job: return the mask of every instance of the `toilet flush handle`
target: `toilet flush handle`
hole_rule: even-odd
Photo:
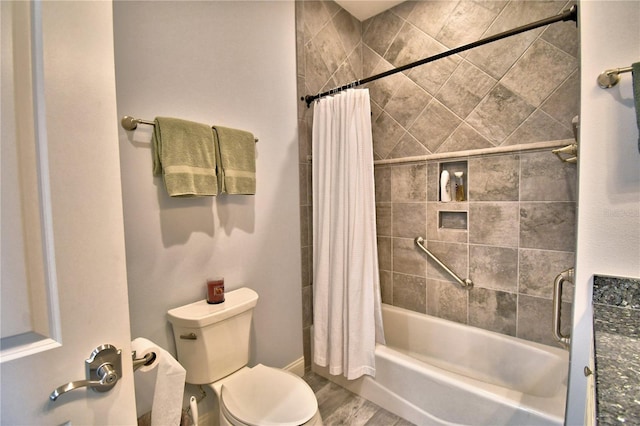
[[[197,340],[197,336],[195,333],[191,332],[192,333],[184,334],[180,335],[180,339],[191,340]]]
[[[85,362],[86,369],[88,380],[73,381],[59,387],[52,392],[49,397],[51,401],[56,401],[59,396],[70,391],[83,387],[90,387],[95,391],[102,392],[106,392],[113,388],[118,380],[122,376],[121,355],[121,350],[109,344],[105,344],[100,346],[93,350],[91,355]]]

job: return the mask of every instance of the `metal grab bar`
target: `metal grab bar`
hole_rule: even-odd
[[[459,284],[464,288],[469,289],[473,288],[473,284],[472,280],[468,278],[462,279],[447,266],[439,259],[433,254],[423,245],[424,240],[420,235],[414,239],[415,244],[419,247],[433,260],[441,267]]]
[[[574,273],[574,268],[570,268],[557,275],[554,281],[553,302],[553,330],[554,338],[566,348],[570,345],[570,336],[564,336],[561,332],[561,309],[562,299],[563,283],[566,281],[573,283]]]

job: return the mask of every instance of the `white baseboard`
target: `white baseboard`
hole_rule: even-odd
[[[303,377],[305,373],[304,358],[305,357],[300,357],[299,359],[284,367],[284,370],[289,371],[301,377]]]

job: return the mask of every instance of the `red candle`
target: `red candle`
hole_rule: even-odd
[[[225,301],[224,292],[224,278],[216,278],[207,280],[207,303],[212,304],[216,304],[221,303]]]

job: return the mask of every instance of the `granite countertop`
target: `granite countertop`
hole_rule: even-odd
[[[597,420],[599,425],[640,424],[640,280],[636,279],[596,276],[594,280],[593,296],[594,310],[594,330],[595,348]]]

